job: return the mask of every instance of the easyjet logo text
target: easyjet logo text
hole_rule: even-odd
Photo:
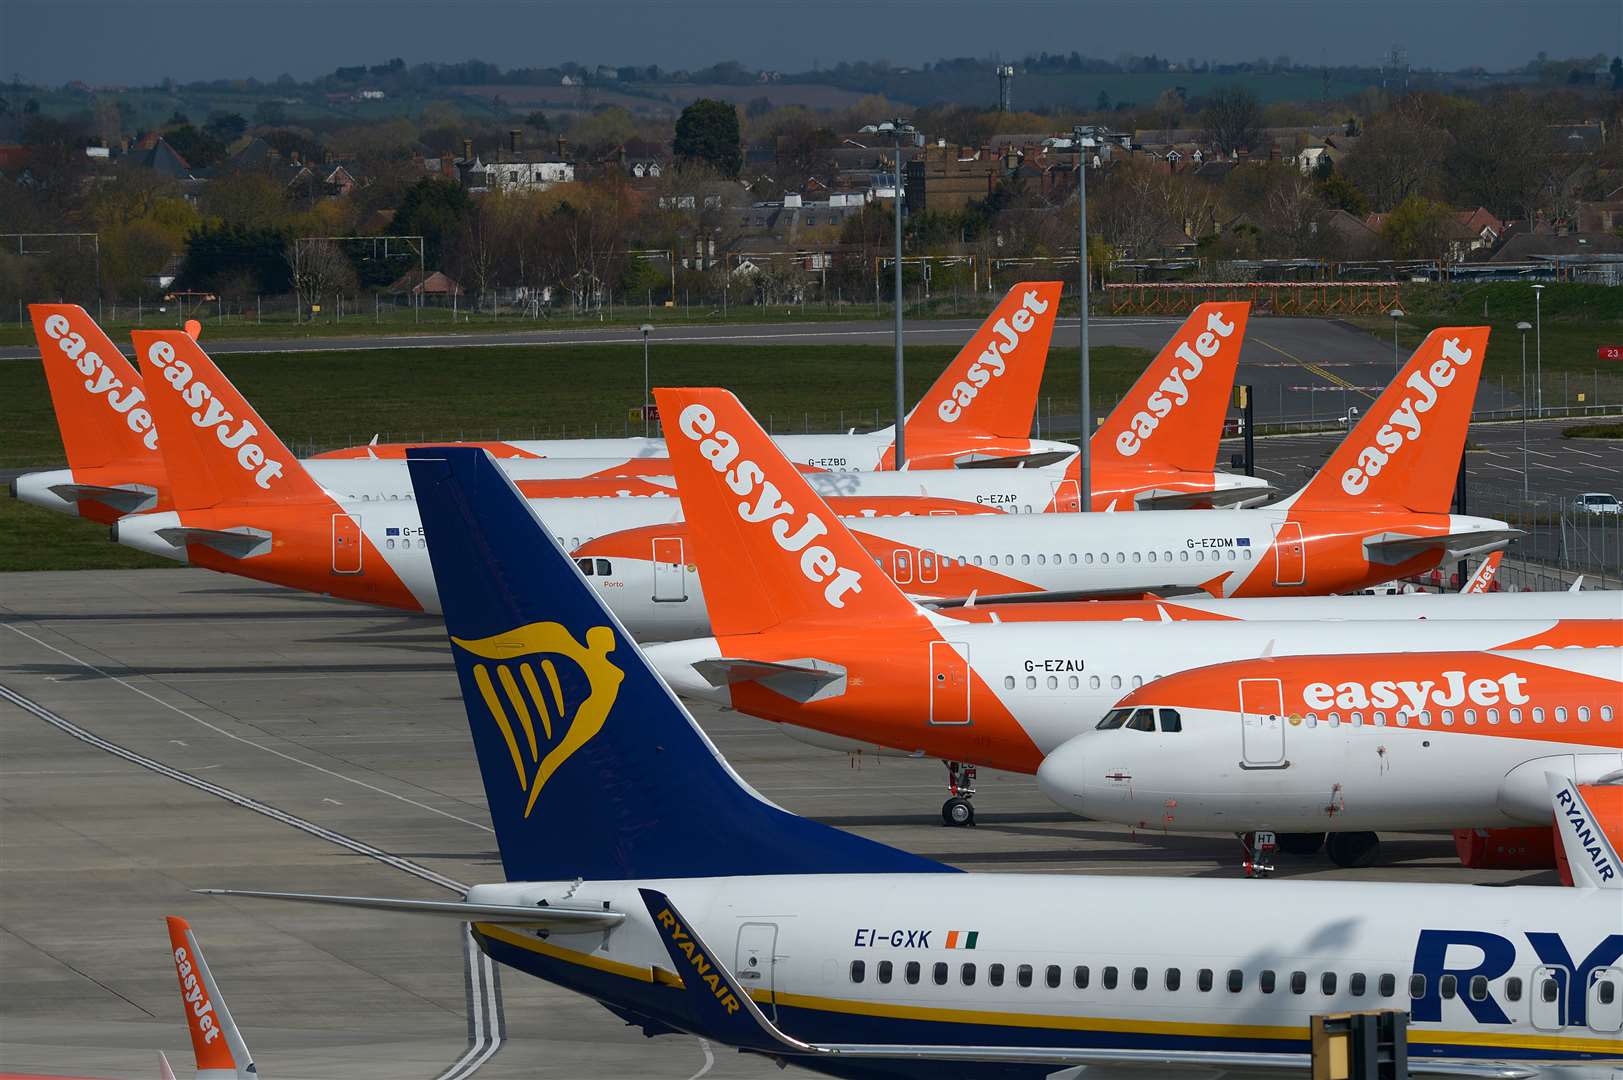
[[[1477,706],[1520,705],[1531,700],[1525,691],[1527,677],[1511,672],[1498,678],[1480,677],[1470,678],[1465,671],[1443,671],[1438,679],[1414,680],[1379,680],[1367,683],[1354,681],[1336,683],[1320,682],[1308,684],[1302,689],[1302,700],[1309,709],[1382,709],[1403,707],[1415,712],[1431,707],[1450,708],[1468,704]]]
[[[191,415],[192,424],[201,429],[211,429],[221,447],[235,452],[235,461],[243,471],[254,474],[256,485],[269,491],[272,480],[283,475],[284,463],[266,455],[264,450],[253,438],[259,434],[256,424],[246,419],[238,419],[222,404],[208,384],[194,377],[192,368],[187,362],[176,357],[173,345],[169,341],[157,340],[147,349],[146,360],[162,372],[162,377],[194,411]]]
[[[183,998],[189,1007],[190,1014],[206,1045],[211,1043],[222,1034],[215,1020],[213,1006],[205,988],[198,978],[186,949],[182,947],[175,947],[174,956]]]
[[[87,377],[82,385],[91,393],[102,397],[114,411],[122,415],[130,430],[142,436],[142,443],[148,450],[157,450],[158,434],[149,411],[140,405],[145,399],[144,391],[138,387],[127,388],[94,350],[88,348],[84,337],[73,330],[70,320],[62,314],[51,314],[44,322],[45,331],[67,358],[73,361],[79,373]]]
[[[1206,328],[1192,340],[1180,342],[1173,354],[1176,361],[1169,372],[1147,398],[1143,407],[1130,419],[1128,427],[1117,436],[1115,445],[1119,453],[1127,457],[1136,455],[1161,422],[1176,409],[1186,405],[1192,396],[1192,385],[1204,369],[1205,362],[1217,353],[1223,341],[1232,336],[1236,328],[1236,323],[1224,321],[1221,312],[1214,310],[1208,314]]]
[[[757,462],[742,455],[738,441],[731,433],[717,428],[713,412],[701,404],[687,406],[678,417],[678,430],[687,439],[698,444],[698,450],[733,493],[745,498],[734,507],[739,519],[756,527],[768,523],[774,541],[784,552],[799,554],[798,568],[803,577],[814,584],[824,584],[823,597],[832,608],[844,608],[846,594],[861,591],[861,573],[841,565],[829,547],[813,542],[830,531],[827,525],[817,513],[801,513],[785,499]]]
[[[1442,356],[1424,369],[1411,373],[1404,383],[1414,394],[1407,394],[1377,431],[1373,443],[1359,450],[1356,465],[1345,470],[1341,478],[1341,487],[1346,494],[1356,496],[1364,493],[1372,480],[1382,472],[1394,455],[1408,443],[1419,439],[1422,433],[1422,416],[1433,408],[1440,397],[1440,392],[1454,382],[1458,368],[1474,360],[1473,351],[1461,348],[1457,337],[1443,340]]]
[[[1007,360],[1019,347],[1024,335],[1032,329],[1036,321],[1035,316],[1048,312],[1051,302],[1043,301],[1034,289],[1024,293],[1021,306],[1006,318],[1000,318],[992,327],[994,336],[979,357],[970,365],[963,378],[954,385],[948,398],[938,405],[938,415],[943,422],[954,424],[987,384],[1006,370]]]

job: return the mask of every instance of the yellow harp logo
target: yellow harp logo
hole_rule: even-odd
[[[524,815],[528,817],[544,785],[565,761],[600,732],[617,698],[624,675],[608,658],[615,646],[615,635],[607,625],[589,628],[583,645],[560,624],[540,621],[491,637],[473,640],[451,638],[457,647],[486,661],[472,664],[473,677],[485,704],[503,736],[512,759],[520,789],[528,794]],[[557,668],[548,653],[568,659],[581,668],[590,689],[570,718]]]

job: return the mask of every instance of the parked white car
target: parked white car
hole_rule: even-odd
[[[1623,515],[1623,506],[1615,495],[1605,493],[1584,493],[1573,499],[1573,508],[1580,513],[1596,515]]]

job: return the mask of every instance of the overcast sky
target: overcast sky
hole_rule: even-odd
[[[1400,43],[1415,67],[1514,66],[1542,50],[1553,56],[1623,53],[1623,0],[997,0],[668,0],[158,0],[0,0],[0,78],[56,85],[78,78],[92,84],[134,84],[248,76],[271,79],[284,72],[303,79],[345,65],[402,57],[410,63],[480,58],[506,66],[544,66],[565,61],[695,68],[731,58],[756,67],[799,70],[846,60],[887,59],[899,65],[962,55],[1014,57],[1045,50],[1111,58],[1127,52],[1228,61],[1285,54],[1300,62],[1370,63]]]

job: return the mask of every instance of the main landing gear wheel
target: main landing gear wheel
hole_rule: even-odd
[[[1333,863],[1344,868],[1365,868],[1375,865],[1378,859],[1380,846],[1377,834],[1373,832],[1330,833],[1325,840],[1325,851]]]
[[[975,825],[975,815],[971,800],[975,794],[976,766],[955,761],[944,761],[948,773],[949,797],[944,803],[941,810],[942,822],[949,827],[966,827]]]
[[[952,797],[945,801],[941,809],[941,813],[944,824],[955,827],[962,827],[973,826],[975,818],[973,804],[965,797]]]
[[[1317,854],[1324,847],[1326,834],[1322,833],[1278,833],[1277,838],[1279,850],[1293,856],[1305,857]]]

